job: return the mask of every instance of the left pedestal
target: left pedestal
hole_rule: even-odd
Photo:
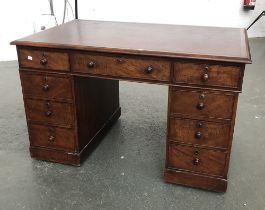
[[[49,50],[45,51],[39,50],[18,49],[18,53],[20,69],[19,69],[24,101],[30,144],[30,152],[31,156],[38,159],[73,165],[80,165],[82,161],[93,149],[100,141],[111,126],[119,117],[121,113],[119,103],[119,81],[101,79],[88,77],[74,76],[70,74],[70,66],[67,53],[60,53]]]

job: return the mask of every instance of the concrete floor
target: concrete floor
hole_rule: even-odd
[[[230,167],[228,191],[224,194],[216,193],[164,183],[163,174],[165,151],[167,99],[167,86],[121,82],[120,89],[120,97],[122,109],[122,116],[102,142],[81,167],[74,167],[31,159],[28,151],[29,143],[21,91],[16,62],[0,62],[0,111],[0,209],[6,210],[21,209],[64,209],[156,209],[200,209],[205,210],[220,209],[238,209],[261,210],[265,209],[265,60],[265,38],[250,39],[253,62],[253,65],[247,65],[242,93],[239,102]]]

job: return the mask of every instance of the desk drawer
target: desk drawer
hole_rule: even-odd
[[[46,74],[32,73],[28,72],[20,71],[20,76],[23,89],[24,95],[28,96],[44,98],[51,99],[72,99],[72,93],[71,82],[69,77],[65,76]]]
[[[82,54],[73,54],[71,57],[71,62],[73,71],[76,72],[91,74],[95,74],[104,75],[106,74],[106,68],[107,62],[108,62],[106,57],[94,55]]]
[[[127,58],[121,57],[117,57],[115,58],[109,58],[108,67],[108,73],[111,75],[121,77],[136,78],[149,80],[168,81],[169,81],[170,75],[170,63],[166,61],[159,60],[145,59]]]
[[[198,120],[183,119],[171,117],[169,119],[169,131],[168,136],[170,140],[196,145],[200,145],[214,147],[224,148],[228,148],[230,137],[230,129],[231,125],[227,123],[222,123],[202,121]]]
[[[67,53],[55,52],[49,51],[35,50],[21,49],[18,51],[19,55],[19,59],[20,67],[29,68],[35,68],[51,70],[64,71],[69,71],[70,69],[69,62],[69,58]]]
[[[25,99],[26,111],[27,117],[29,122],[38,122],[46,124],[59,125],[68,127],[72,126],[73,123],[72,104],[65,103],[52,101],[44,100]]]
[[[192,63],[178,62],[174,64],[174,70],[173,79],[175,83],[183,83],[199,85],[211,86],[215,86],[235,88],[239,88],[240,86],[241,73],[240,68],[239,66],[213,65],[204,64],[200,63]]]
[[[71,56],[72,67],[74,72],[78,72],[92,74],[107,75],[116,77],[131,78],[149,80],[165,81],[169,81],[170,75],[170,62],[161,60],[149,59],[122,57],[101,56],[95,55],[79,54],[75,54]]]
[[[211,118],[228,119],[232,119],[233,114],[234,106],[237,100],[237,94],[235,93],[218,92],[212,91],[183,90],[183,89],[172,88],[170,92],[170,101],[171,99],[170,108],[170,113],[174,115],[174,114],[183,115],[193,118],[202,117]]]
[[[29,134],[30,138],[31,146],[37,146],[50,148],[59,149],[67,151],[74,151],[75,149],[75,138],[74,131],[70,129],[66,129],[55,127],[39,125],[30,124],[29,127]]]
[[[227,153],[219,151],[213,150],[204,149],[192,147],[173,144],[169,144],[168,147],[168,167],[178,169],[185,170],[193,172],[202,173],[217,176],[223,176],[225,172]]]

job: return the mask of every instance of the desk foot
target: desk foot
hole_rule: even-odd
[[[194,187],[217,192],[225,192],[227,188],[227,180],[221,178],[204,175],[197,174],[181,171],[170,169],[165,169],[164,176],[165,181],[169,183],[179,184],[185,186]]]
[[[30,147],[30,151],[31,157],[37,159],[37,160],[41,160],[58,163],[76,166],[80,166],[80,154],[78,153],[74,153],[58,150],[46,148],[38,147]]]

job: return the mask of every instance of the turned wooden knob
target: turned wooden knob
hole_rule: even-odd
[[[55,136],[51,135],[48,137],[48,141],[50,142],[54,142],[55,140]]]
[[[202,82],[207,82],[209,78],[209,77],[208,73],[204,73],[201,78]]]
[[[197,121],[197,126],[198,128],[202,128],[203,126],[203,122],[199,121],[198,123]]]
[[[91,61],[87,64],[88,69],[89,68],[93,68],[96,64],[95,62]]]
[[[148,66],[145,70],[146,73],[149,74],[153,72],[153,67],[152,66]]]
[[[45,112],[45,116],[48,117],[52,116],[52,112],[53,111],[49,110]]]
[[[51,103],[48,101],[47,100],[45,104],[47,108],[50,108],[51,107]]]
[[[40,60],[40,64],[44,66],[47,65],[48,61],[49,60],[45,57],[42,57]]]
[[[197,104],[197,109],[200,110],[204,109],[205,106],[203,102],[201,102]]]
[[[44,84],[43,86],[43,90],[46,91],[50,90],[49,89],[49,85],[48,84]]]
[[[200,159],[197,157],[193,159],[193,165],[195,165],[196,166],[200,164]]]
[[[195,138],[197,139],[201,139],[202,135],[203,134],[199,131],[195,133]]]

